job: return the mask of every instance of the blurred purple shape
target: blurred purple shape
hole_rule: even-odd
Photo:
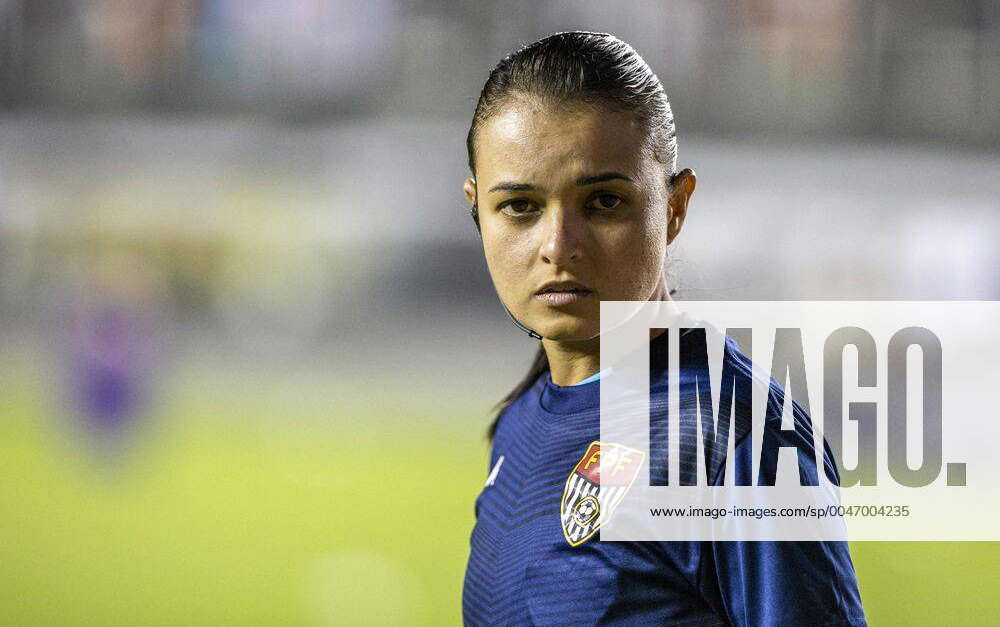
[[[152,335],[153,326],[142,308],[119,303],[103,303],[78,312],[73,334],[72,379],[74,402],[80,415],[95,432],[110,435],[120,432],[143,411],[147,397],[153,340]]]

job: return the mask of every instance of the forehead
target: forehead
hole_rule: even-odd
[[[646,147],[646,137],[642,126],[627,113],[589,105],[555,105],[516,99],[484,122],[476,137],[476,173],[481,185],[487,180],[514,180],[526,182],[564,181],[594,172],[617,171],[637,179],[641,178],[657,164]]]

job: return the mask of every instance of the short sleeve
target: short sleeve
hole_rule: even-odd
[[[838,625],[867,626],[847,542],[835,541],[728,541],[704,543],[699,579],[703,594],[716,611],[736,626],[755,626]],[[748,436],[735,446],[736,483],[747,483],[751,477],[744,476],[751,468],[752,444]],[[829,449],[824,445],[824,464],[834,464],[828,457]],[[815,475],[817,466],[813,463],[803,471]]]

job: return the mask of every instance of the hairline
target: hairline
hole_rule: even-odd
[[[598,95],[592,96],[583,93],[559,94],[534,93],[515,88],[510,90],[484,111],[477,111],[470,129],[472,140],[471,150],[474,163],[479,128],[498,115],[506,108],[516,106],[518,102],[537,105],[542,108],[549,107],[557,112],[573,114],[582,109],[594,111],[602,110],[627,114],[644,126],[642,146],[644,151],[655,161],[663,165],[667,175],[667,183],[668,191],[672,191],[672,179],[677,172],[676,162],[673,167],[658,155],[653,136],[657,129],[650,126],[648,120],[626,105]],[[473,176],[476,176],[475,168],[470,164]]]

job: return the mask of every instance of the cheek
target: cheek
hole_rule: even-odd
[[[506,237],[486,237],[484,241],[484,253],[491,276],[498,289],[502,290],[507,286],[520,280],[525,275],[523,270],[527,264],[526,260],[525,243],[517,239]]]
[[[608,256],[601,265],[608,270],[603,277],[609,293],[615,294],[617,300],[637,300],[646,298],[653,289],[660,277],[665,260],[665,233],[662,224],[653,221],[622,233],[605,247]]]
[[[652,210],[646,221],[645,227],[643,231],[643,243],[642,247],[649,271],[658,278],[666,258],[667,247],[666,243],[667,233],[667,227],[666,210]]]

